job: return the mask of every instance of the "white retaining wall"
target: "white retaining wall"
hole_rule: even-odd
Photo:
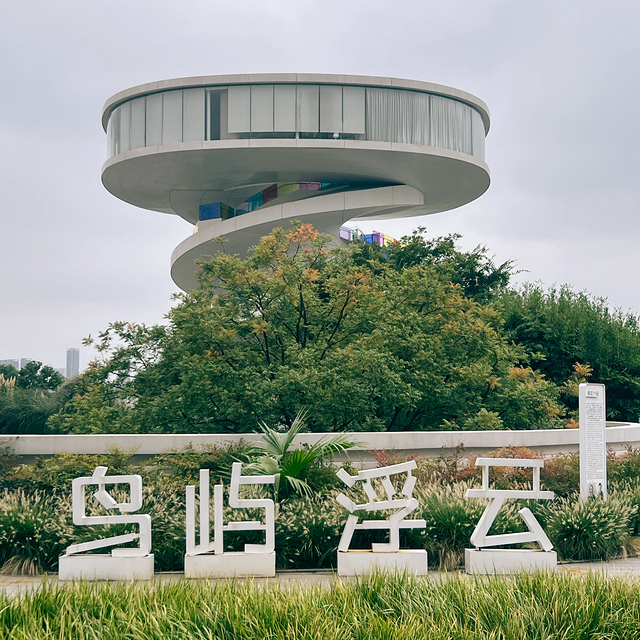
[[[557,429],[557,430],[390,432],[364,432],[352,434],[360,445],[349,451],[348,458],[355,462],[369,463],[373,458],[367,451],[374,449],[392,449],[405,454],[417,453],[421,456],[434,457],[450,451],[460,443],[464,445],[466,452],[480,455],[505,446],[523,446],[547,454],[578,451],[578,429]],[[215,434],[106,434],[102,435],[12,435],[0,436],[0,449],[8,447],[15,456],[50,456],[58,453],[97,454],[105,453],[112,447],[135,451],[135,455],[148,456],[188,446],[221,445],[242,440],[251,443],[260,439],[260,434],[227,435]],[[607,443],[610,449],[619,451],[640,446],[640,423],[607,423]],[[322,437],[335,434],[301,434],[294,441],[294,445],[312,444]]]

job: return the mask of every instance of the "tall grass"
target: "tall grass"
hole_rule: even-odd
[[[159,585],[101,585],[85,583],[62,587],[45,585],[41,590],[13,598],[0,594],[0,639],[31,640],[48,638],[117,640],[204,639],[347,639],[398,640],[427,638],[441,640],[526,639],[564,639],[610,638],[635,640],[640,635],[640,581],[608,578],[595,574],[580,578],[550,573],[488,578],[451,577],[443,581],[377,574],[351,583],[334,582],[331,587],[298,587],[286,589],[277,584],[182,582]]]

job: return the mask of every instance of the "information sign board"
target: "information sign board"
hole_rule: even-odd
[[[581,383],[579,387],[579,433],[580,455],[580,491],[582,500],[592,496],[600,496],[606,500],[607,496],[607,476],[606,459],[607,455],[606,436],[606,413],[605,388],[603,384]]]

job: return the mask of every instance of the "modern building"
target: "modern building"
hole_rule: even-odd
[[[20,361],[20,365],[19,369],[21,369],[25,367],[28,363],[33,362],[33,359],[31,358],[21,358]]]
[[[79,348],[67,348],[66,369],[66,377],[69,379],[76,377],[80,373],[79,362]]]
[[[102,169],[102,183],[114,196],[142,208],[179,215],[194,225],[194,233],[175,248],[171,260],[171,276],[184,291],[195,287],[195,259],[220,251],[219,235],[226,237],[225,251],[242,254],[275,226],[287,227],[292,219],[308,222],[340,241],[340,227],[350,220],[371,220],[423,215],[453,209],[480,197],[490,185],[489,169],[484,160],[485,139],[490,123],[487,106],[475,96],[456,89],[431,83],[390,78],[315,74],[252,74],[174,79],[137,86],[114,95],[105,104],[101,121],[108,137],[108,159]]]
[[[15,368],[16,370],[20,370],[20,361],[17,359],[6,359],[4,360],[0,360],[0,366],[11,366]]]

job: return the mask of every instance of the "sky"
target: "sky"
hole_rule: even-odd
[[[91,348],[80,346],[84,337],[97,335],[115,321],[162,323],[177,289],[169,274],[171,252],[193,229],[179,217],[138,209],[115,198],[100,183],[101,166],[106,159],[106,136],[100,124],[103,103],[112,95],[133,85],[176,77],[259,72],[317,72],[398,77],[438,83],[470,92],[487,102],[492,116],[486,148],[493,183],[481,198],[459,209],[431,216],[357,225],[400,237],[423,225],[432,237],[459,232],[464,250],[483,244],[498,263],[512,258],[520,271],[514,283],[533,281],[548,286],[567,284],[608,300],[610,307],[640,314],[640,206],[640,118],[637,111],[640,86],[640,3],[632,1],[549,0],[384,0],[233,0],[113,0],[109,2],[80,0],[3,0],[0,11],[0,359],[30,358],[64,368],[67,347],[81,347],[81,369],[95,356]]]

